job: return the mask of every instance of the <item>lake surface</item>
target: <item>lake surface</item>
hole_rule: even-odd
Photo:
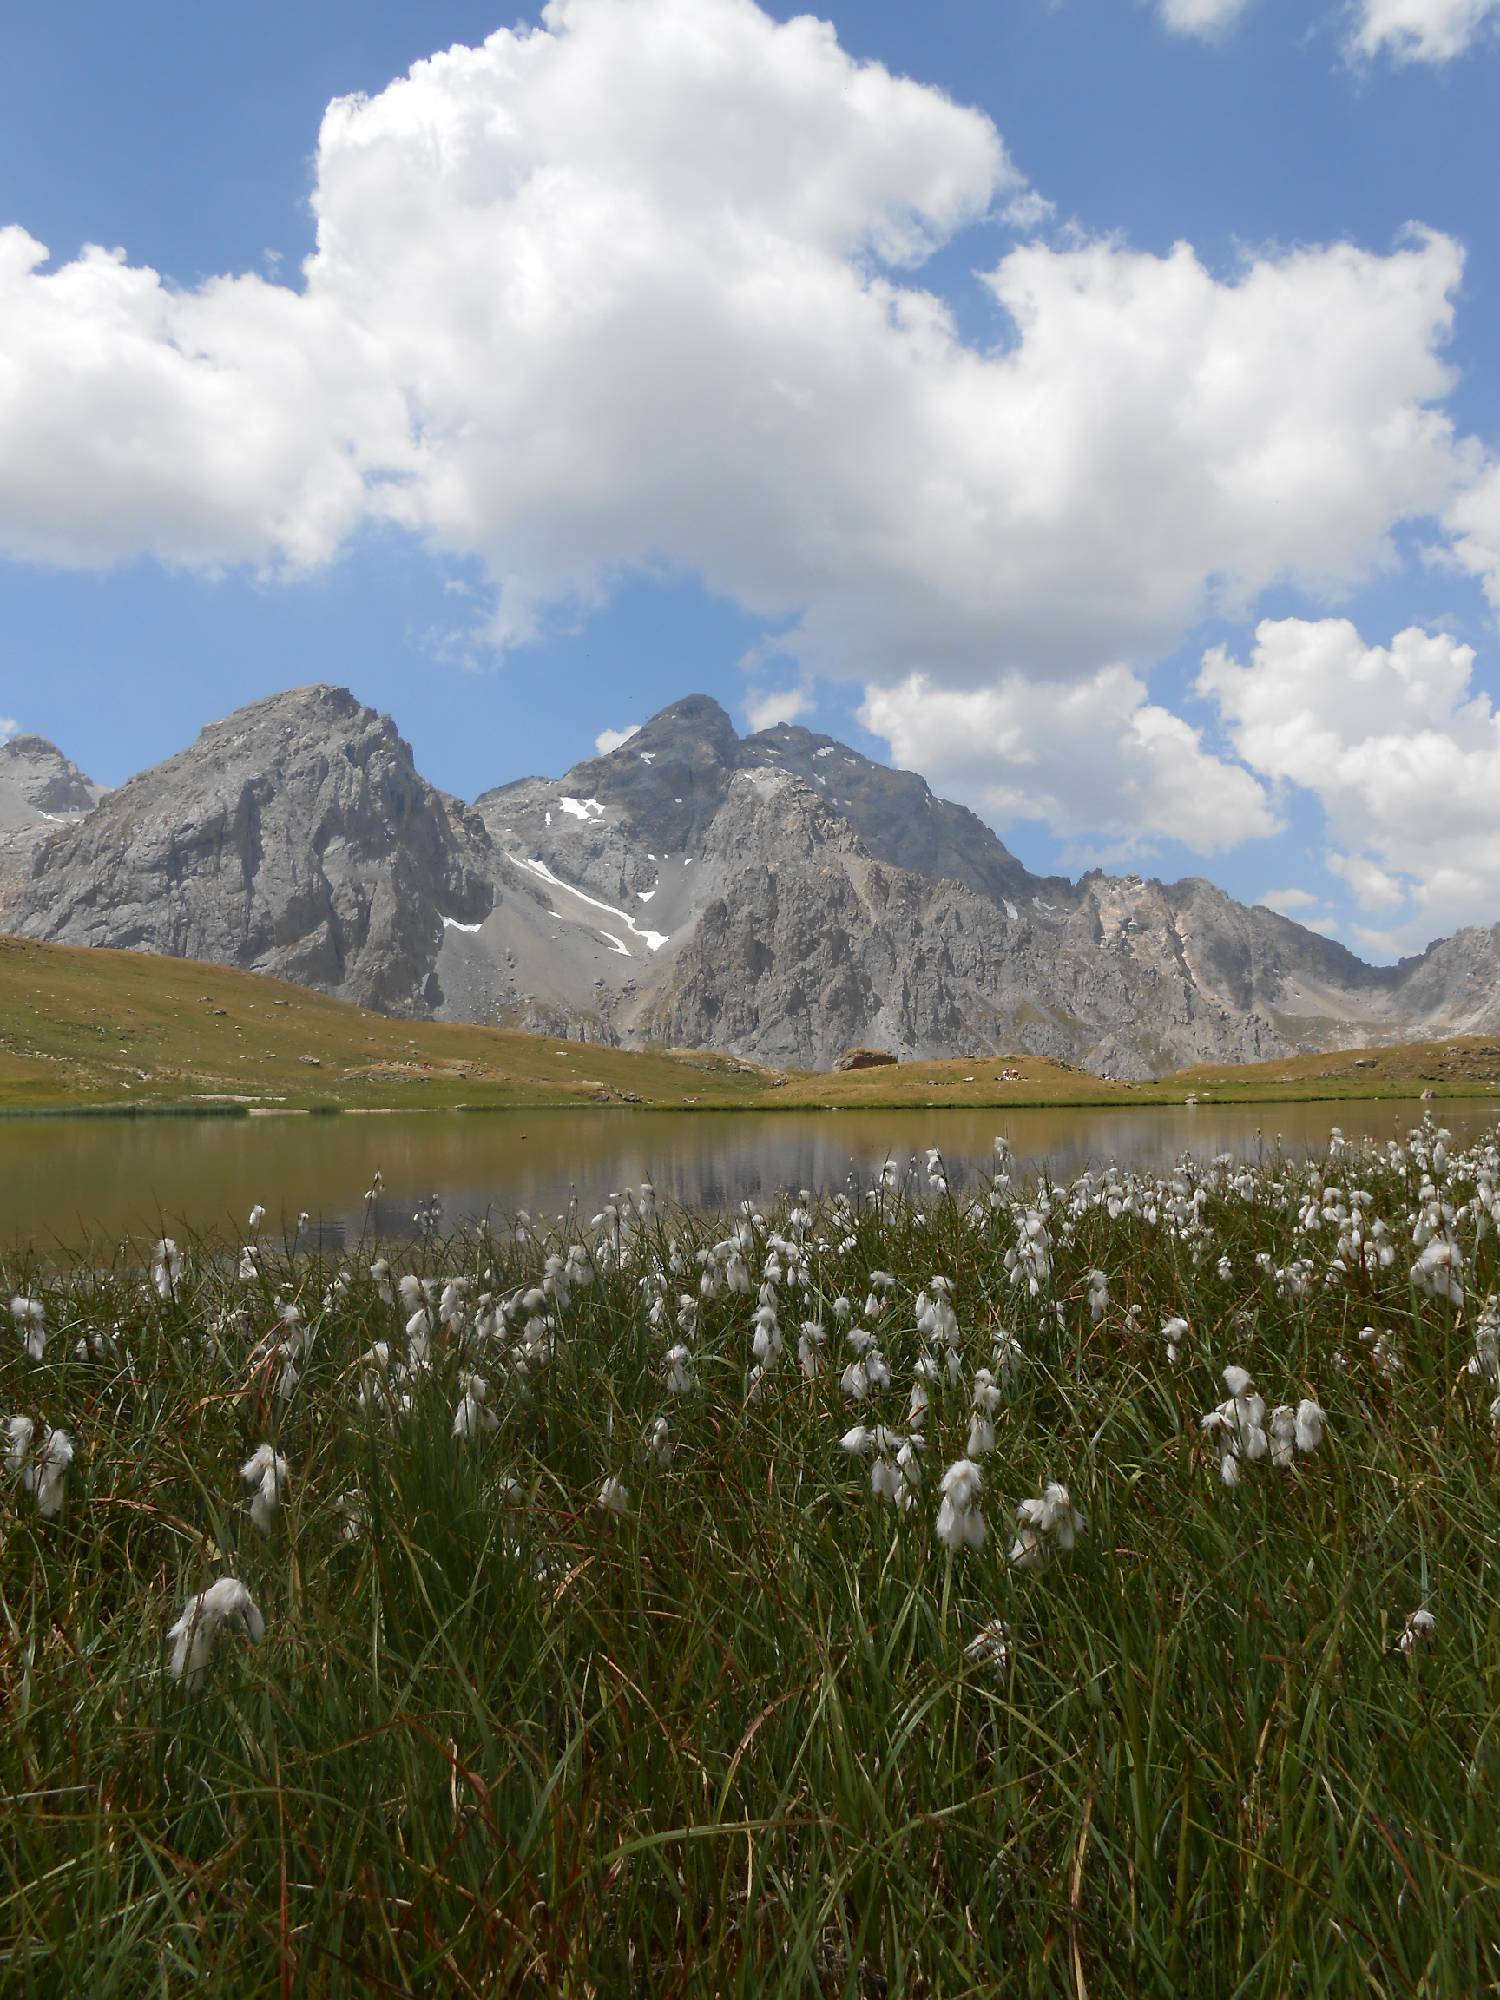
[[[612,1191],[650,1179],[660,1195],[692,1207],[720,1208],[782,1190],[868,1187],[889,1154],[901,1160],[932,1145],[942,1148],[955,1188],[992,1166],[994,1136],[1004,1134],[1023,1169],[1065,1177],[1106,1164],[1159,1170],[1188,1150],[1203,1159],[1225,1151],[1249,1158],[1322,1149],[1334,1124],[1349,1138],[1405,1136],[1426,1107],[1463,1142],[1500,1123],[1500,1101],[1454,1099],[1430,1107],[1395,1099],[1378,1102],[1106,1109],[682,1113],[605,1109],[383,1116],[105,1119],[12,1119],[0,1121],[0,1245],[100,1250],[134,1236],[240,1230],[253,1203],[265,1204],[268,1223],[293,1229],[302,1210],[313,1219],[306,1236],[335,1251],[365,1218],[365,1194],[378,1168],[385,1182],[374,1216],[383,1235],[411,1234],[417,1206],[437,1196],[446,1225],[488,1216],[504,1223],[519,1209],[555,1216],[575,1199],[587,1219]]]

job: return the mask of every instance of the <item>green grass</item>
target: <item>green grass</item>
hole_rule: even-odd
[[[526,1308],[466,1335],[499,1428],[465,1444],[450,1436],[462,1357],[445,1334],[403,1417],[358,1405],[359,1357],[378,1338],[405,1353],[404,1310],[380,1299],[363,1245],[343,1269],[269,1251],[256,1278],[196,1245],[175,1299],[159,1300],[128,1267],[53,1280],[16,1266],[4,1281],[42,1295],[53,1334],[40,1363],[5,1336],[0,1407],[68,1426],[79,1448],[60,1518],[48,1523],[11,1482],[0,1551],[1,1988],[16,1993],[1060,1994],[1483,1994],[1500,1985],[1494,1795],[1500,1749],[1500,1520],[1490,1382],[1467,1372],[1479,1302],[1499,1285],[1491,1149],[1445,1163],[1425,1155],[1333,1163],[1328,1185],[1368,1190],[1398,1252],[1390,1269],[1328,1274],[1340,1225],[1299,1229],[1303,1170],[1271,1167],[1236,1189],[1211,1174],[1196,1230],[1192,1175],[1137,1187],[1133,1213],[1057,1196],[1052,1273],[1035,1298],[1006,1275],[1018,1214],[923,1193],[812,1218],[806,1291],[780,1283],[781,1361],[748,1400],[753,1292],[701,1304],[689,1394],[669,1395],[662,1374],[676,1300],[727,1225],[671,1213],[641,1221],[613,1266],[610,1223],[535,1241],[456,1239],[392,1251],[396,1271],[468,1276],[501,1301],[540,1280],[545,1254],[587,1235],[600,1269],[558,1312],[551,1360],[518,1370]],[[905,1427],[918,1291],[935,1271],[953,1278],[963,1379],[933,1392],[922,1495],[908,1514],[870,1496],[867,1465],[838,1449],[853,1416]],[[1329,1414],[1322,1448],[1285,1470],[1255,1463],[1230,1492],[1199,1425],[1231,1360],[1249,1368],[1272,1404],[1315,1395]],[[985,1545],[952,1556],[934,1540],[938,1476],[966,1442],[970,1382],[1003,1324],[1026,1350],[985,1465]],[[897,1279],[877,1318],[894,1385],[852,1412],[834,1369],[811,1381],[797,1367],[797,1327],[850,1297],[857,1324],[872,1271]],[[265,1612],[265,1644],[223,1639],[197,1692],[167,1675],[165,1633],[189,1594],[232,1569]],[[1461,1309],[1412,1288],[1409,1226],[1430,1170],[1453,1211],[1469,1295]],[[1013,1507],[1056,1478],[1090,1519],[1074,1551],[1029,1574],[1006,1562]],[[266,1438],[290,1459],[288,1503],[269,1539],[251,1529],[236,1468]],[[282,1401],[256,1347],[293,1297],[313,1334],[298,1386]],[[966,1657],[967,1642],[996,1616],[1011,1632],[1003,1670]],[[1436,1612],[1437,1642],[1404,1656],[1397,1638],[1418,1605]],[[784,1206],[754,1224],[750,1274],[760,1280]],[[642,1439],[665,1411],[676,1448],[667,1466],[648,1461]],[[1402,1368],[1386,1375],[1358,1333],[1388,1333]],[[1111,1301],[1096,1325],[1085,1303],[1092,1268],[1107,1272]],[[1174,1367],[1157,1329],[1173,1313],[1192,1323]],[[1301,1255],[1315,1267],[1304,1298],[1274,1275]],[[631,1489],[623,1517],[595,1504],[606,1476]],[[345,1540],[340,1495],[358,1494],[366,1529]],[[656,1283],[670,1287],[663,1326],[647,1313]]]
[[[1190,1093],[1222,1102],[1259,1102],[1500,1093],[1500,1039],[1475,1036],[1242,1066],[1206,1065],[1139,1085],[1112,1081],[1048,1058],[994,1053],[836,1073],[773,1069],[709,1051],[616,1049],[503,1028],[392,1019],[261,975],[151,954],[55,945],[0,936],[0,1111],[488,1109],[636,1102],[662,1107],[763,1109],[1088,1106],[1183,1102]]]
[[[391,1019],[282,981],[199,962],[132,952],[54,945],[0,936],[0,1109],[223,1109],[490,1108],[640,1101],[662,1105],[735,1104],[759,1096],[762,1071],[713,1052],[631,1052],[500,1028]]]

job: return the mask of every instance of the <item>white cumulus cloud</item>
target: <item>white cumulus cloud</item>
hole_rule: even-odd
[[[1500,464],[1493,464],[1459,493],[1446,512],[1444,524],[1452,537],[1448,553],[1459,568],[1476,577],[1496,612],[1500,614]]]
[[[1158,0],[1159,13],[1164,24],[1174,31],[1205,37],[1224,32],[1245,10],[1248,0]]]
[[[620,729],[606,728],[598,733],[595,739],[595,750],[601,756],[606,755],[619,748],[639,732],[640,724],[631,723]]]
[[[1001,734],[1023,720],[1037,765],[971,786],[1075,826],[1225,842],[1272,824],[1263,791],[1148,695],[1138,673],[1210,611],[1240,612],[1273,582],[1340,591],[1391,561],[1397,525],[1442,514],[1479,468],[1443,410],[1460,246],[1419,230],[1386,252],[1344,243],[1248,251],[1232,269],[1210,269],[1186,243],[1154,255],[1113,239],[1015,243],[987,272],[995,325],[971,342],[920,276],[926,258],[971,225],[1036,227],[1048,214],[986,115],[844,51],[831,27],[805,16],[779,23],[749,0],[549,0],[540,23],[439,53],[374,95],[336,99],[321,123],[312,200],[318,246],[295,282],[244,272],[184,290],[102,248],[55,265],[21,226],[0,230],[0,550],[27,560],[98,567],[148,553],[174,565],[306,568],[330,560],[364,521],[394,522],[487,578],[487,636],[512,645],[604,601],[623,576],[687,572],[777,630],[795,672],[862,678],[897,740],[914,731],[913,675],[933,700],[973,696]],[[1227,18],[1226,0],[1168,0],[1177,26]],[[1077,785],[1049,718],[1069,715],[1074,757],[1098,788]],[[1213,798],[1194,801],[1194,780],[1220,772]]]
[[[1027,192],[987,117],[842,51],[831,28],[804,17],[779,25],[748,0],[552,0],[542,26],[439,54],[373,97],[336,100],[322,122],[313,200],[319,239],[299,290],[245,274],[184,292],[102,250],[50,271],[24,231],[7,231],[0,269],[0,547],[57,562],[106,563],[140,551],[192,563],[326,559],[363,516],[391,518],[488,569],[500,641],[527,639],[555,602],[596,603],[631,569],[687,568],[752,612],[791,622],[786,644],[808,669],[891,679],[921,666],[956,686],[1006,669],[1073,674],[1170,645],[1211,604],[1241,602],[1282,576],[1352,581],[1384,560],[1393,523],[1434,510],[1456,477],[1442,355],[1462,258],[1450,239],[1423,234],[1385,255],[1344,244],[1260,253],[1220,276],[1184,245],[1155,256],[1113,242],[1017,245],[989,273],[999,345],[962,340],[944,304],[907,275],[956,230]]]
[[[1474,650],[1449,636],[1407,628],[1386,647],[1366,644],[1352,622],[1340,619],[1262,621],[1248,664],[1217,648],[1204,657],[1199,690],[1217,700],[1236,751],[1263,779],[1301,787],[1322,803],[1329,841],[1328,866],[1346,881],[1362,909],[1394,917],[1381,931],[1365,928],[1359,935],[1382,948],[1410,950],[1463,923],[1493,923],[1500,915],[1500,713],[1473,685]]]
[[[13,718],[0,717],[0,745],[8,742],[18,731],[18,722]]]
[[[1358,0],[1350,43],[1357,53],[1370,58],[1384,52],[1400,62],[1446,63],[1464,52],[1500,22],[1500,0]]]
[[[1190,724],[1148,699],[1140,678],[1116,665],[1068,687],[1040,685],[1014,674],[993,688],[945,691],[918,674],[901,683],[868,689],[859,720],[890,744],[896,763],[920,770],[936,784],[1000,820],[1038,817],[1063,834],[1102,833],[1122,843],[1167,836],[1206,852],[1277,831],[1279,823],[1262,786],[1249,772],[1210,753]]]
[[[757,732],[774,727],[779,723],[795,721],[812,707],[812,695],[805,686],[783,689],[758,689],[753,687],[747,690],[744,707],[751,731]]]

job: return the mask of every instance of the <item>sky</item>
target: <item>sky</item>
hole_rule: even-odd
[[[63,7],[11,0],[0,71],[0,729],[43,733],[107,785],[181,748],[205,723],[282,687],[333,680],[395,717],[429,779],[464,797],[527,772],[557,773],[684,693],[714,693],[745,728],[794,718],[910,768],[981,813],[1030,866],[1203,875],[1384,960],[1500,914],[1500,121],[1500,0],[931,0],[861,0],[809,15],[751,0],[563,0],[519,14],[449,0]]]

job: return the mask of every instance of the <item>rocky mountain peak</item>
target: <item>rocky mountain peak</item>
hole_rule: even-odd
[[[851,823],[870,854],[893,865],[956,882],[992,898],[1019,901],[1046,887],[1056,894],[1070,891],[1070,885],[1035,878],[977,815],[960,805],[938,798],[921,775],[880,764],[833,738],[785,722],[747,737],[740,746],[741,762],[783,769],[818,787],[833,808]]]
[[[59,832],[37,851],[9,921],[20,934],[157,951],[265,971],[396,1012],[425,1010],[445,921],[481,921],[493,903],[489,843],[478,821],[425,782],[391,719],[359,703],[347,689],[317,685],[266,698],[205,727],[193,744],[110,794],[85,821]]]
[[[20,734],[0,744],[0,827],[19,826],[39,819],[60,818],[90,811],[103,792],[49,740],[36,734]]]

